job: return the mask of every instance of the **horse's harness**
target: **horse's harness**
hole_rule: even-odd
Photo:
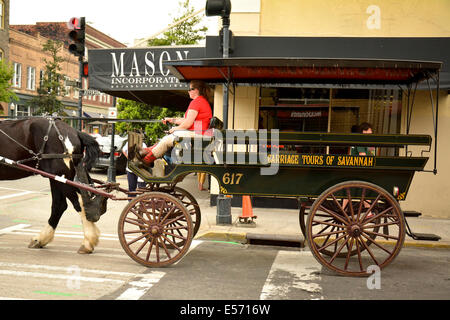
[[[43,142],[38,153],[37,153],[30,149],[26,147],[18,141],[10,136],[0,128],[0,133],[4,134],[8,138],[16,144],[30,153],[32,156],[29,158],[17,161],[17,163],[23,163],[31,161],[37,161],[35,168],[37,169],[41,160],[46,159],[53,159],[76,158],[81,158],[82,155],[74,154],[69,153],[66,146],[63,141],[64,139],[56,125],[55,119],[51,118],[47,118],[49,121],[49,125],[46,134],[43,139]],[[44,151],[52,128],[54,128],[62,145],[64,149],[64,153],[60,154],[45,154]]]

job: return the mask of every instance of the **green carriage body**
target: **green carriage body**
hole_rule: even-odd
[[[232,195],[274,196],[279,197],[316,197],[329,187],[344,181],[360,180],[378,185],[391,193],[396,190],[395,195],[399,201],[405,199],[415,172],[424,170],[428,157],[395,156],[354,156],[346,154],[279,152],[272,152],[262,149],[261,145],[286,144],[329,147],[338,146],[364,146],[402,148],[412,145],[430,149],[432,138],[428,135],[373,135],[351,134],[309,133],[280,133],[276,140],[265,132],[261,140],[259,131],[254,131],[255,140],[248,139],[252,134],[241,132],[233,132],[232,139],[226,138],[219,141],[213,137],[196,138],[188,141],[189,146],[198,145],[202,148],[184,148],[183,152],[190,152],[190,162],[177,164],[165,175],[157,177],[152,175],[132,162],[129,163],[130,169],[148,183],[162,183],[175,184],[187,175],[194,172],[206,172],[217,179],[221,193]],[[228,149],[239,149],[240,151],[223,152],[225,142]],[[224,131],[219,136],[226,137],[228,132]],[[183,146],[183,138],[177,145]],[[213,159],[212,163],[208,163],[207,159]],[[239,141],[236,136],[245,138]],[[272,172],[267,172],[269,168],[272,168]],[[217,149],[216,145],[223,146]]]

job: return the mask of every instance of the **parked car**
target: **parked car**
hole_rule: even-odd
[[[111,139],[111,135],[106,136],[96,136],[96,139],[100,147],[100,155],[96,163],[93,168],[102,169],[108,169],[110,165]],[[128,139],[128,136],[122,137],[118,135],[115,135],[114,140],[114,155],[116,170],[116,174],[120,175],[126,173],[127,159],[122,152],[122,148],[126,143]]]

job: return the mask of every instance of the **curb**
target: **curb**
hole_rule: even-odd
[[[264,241],[266,243],[273,242],[279,244],[285,242],[299,242],[301,247],[306,247],[307,243],[301,234],[296,240],[291,236],[272,234],[265,234],[243,233],[224,231],[205,231],[195,237],[196,239],[205,240],[235,242],[243,244],[249,244],[251,241],[256,239]],[[450,242],[446,241],[431,241],[427,242],[423,241],[405,241],[403,247],[431,248],[446,249],[450,249]],[[393,244],[396,242],[380,240],[379,244]]]

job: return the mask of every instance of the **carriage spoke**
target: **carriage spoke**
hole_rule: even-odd
[[[393,252],[388,251],[388,250],[369,237],[367,237],[364,233],[360,234],[369,241],[378,247],[386,252],[390,255],[392,255]],[[374,260],[376,261],[375,258]]]
[[[373,221],[374,220],[375,220],[382,216],[386,215],[387,212],[393,209],[393,207],[392,206],[379,213],[368,219],[364,221],[363,220],[363,225],[367,224]]]
[[[316,238],[326,236],[336,235],[342,233],[346,233],[346,230],[345,229],[341,229],[343,230],[329,232],[320,234],[313,235],[313,238]]]
[[[163,234],[176,238],[182,239],[183,240],[187,240],[187,238],[182,236],[181,234],[181,236],[171,233],[164,231],[163,230]]]
[[[140,240],[145,237],[149,236],[150,234],[151,233],[147,232],[129,242],[127,242],[128,247],[129,246],[134,243]]]
[[[393,221],[395,222],[389,222],[376,224],[370,225],[363,225],[362,228],[363,229],[371,228],[370,229],[377,227],[393,225],[397,225],[400,223],[397,221]]]
[[[357,216],[356,221],[359,221],[362,210],[363,205],[365,201],[365,196],[366,188],[362,188],[362,192],[361,197],[358,208]]]
[[[343,235],[337,238],[328,244],[326,245],[324,245],[318,249],[319,252],[325,249],[331,245],[335,243],[346,236],[346,234]]]
[[[361,220],[364,221],[369,213],[372,211],[376,204],[380,199],[382,195],[379,193],[377,197],[370,206],[364,214],[364,215]]]
[[[126,218],[125,221],[126,222],[130,224],[135,225],[139,227],[147,228],[148,226],[147,222],[145,221],[141,221],[136,219],[130,218]],[[142,222],[146,224],[139,223]]]
[[[350,259],[351,253],[355,239],[352,236],[351,240],[350,245],[347,250],[348,250],[346,258],[346,263],[345,261],[344,269],[347,270],[348,268],[348,264]]]
[[[165,226],[166,226],[172,223],[174,223],[174,222],[184,218],[186,218],[182,215],[179,216],[169,221],[162,225]],[[184,221],[186,221],[185,219]]]
[[[350,209],[351,216],[351,220],[354,221],[354,212],[352,203],[352,199],[351,195],[350,190],[349,188],[346,189],[347,193],[348,201],[347,207],[351,208]]]
[[[160,241],[161,244],[164,249],[165,252],[168,258],[171,259],[171,256],[164,242],[165,241]]]
[[[389,234],[373,232],[371,231],[364,231],[364,233],[373,235],[383,237],[387,239],[390,239],[399,240],[399,237],[395,236],[390,236]]]
[[[151,252],[154,244],[155,238],[152,238],[147,254],[146,259],[147,263],[149,261]]]
[[[347,219],[347,221],[345,222],[347,222],[351,221],[349,216],[348,215],[345,211],[343,207],[340,204],[332,192],[331,194],[330,194],[334,202]],[[348,204],[347,205],[347,206],[352,204],[350,203]]]
[[[318,226],[316,225],[324,224],[330,226],[334,226],[338,228],[343,228],[345,227],[341,224],[337,224],[326,221],[321,221],[313,220],[313,223],[316,223],[312,225],[314,226]],[[334,219],[330,219],[330,221],[334,221]]]
[[[135,253],[137,256],[140,252],[145,246],[148,242],[149,241],[149,237],[148,236],[145,240]]]
[[[347,244],[351,237],[347,237],[344,243],[342,243],[340,247],[336,250],[334,254],[331,258],[329,262],[331,264],[332,264],[334,260],[341,251],[343,247]],[[336,243],[337,245],[337,242]]]
[[[341,221],[344,225],[347,225],[349,221],[344,220],[343,218],[336,213],[326,208],[322,205],[320,205],[320,209],[324,210],[327,213],[333,217],[337,220]]]
[[[362,237],[357,237],[361,240],[360,241],[367,251],[373,260],[376,264],[377,265],[379,266],[380,265],[373,254],[369,247],[366,243],[366,242],[361,239],[360,238]]]
[[[164,237],[164,239],[165,239],[180,252],[181,250],[182,249],[178,246],[172,241],[163,234],[162,237]]]

